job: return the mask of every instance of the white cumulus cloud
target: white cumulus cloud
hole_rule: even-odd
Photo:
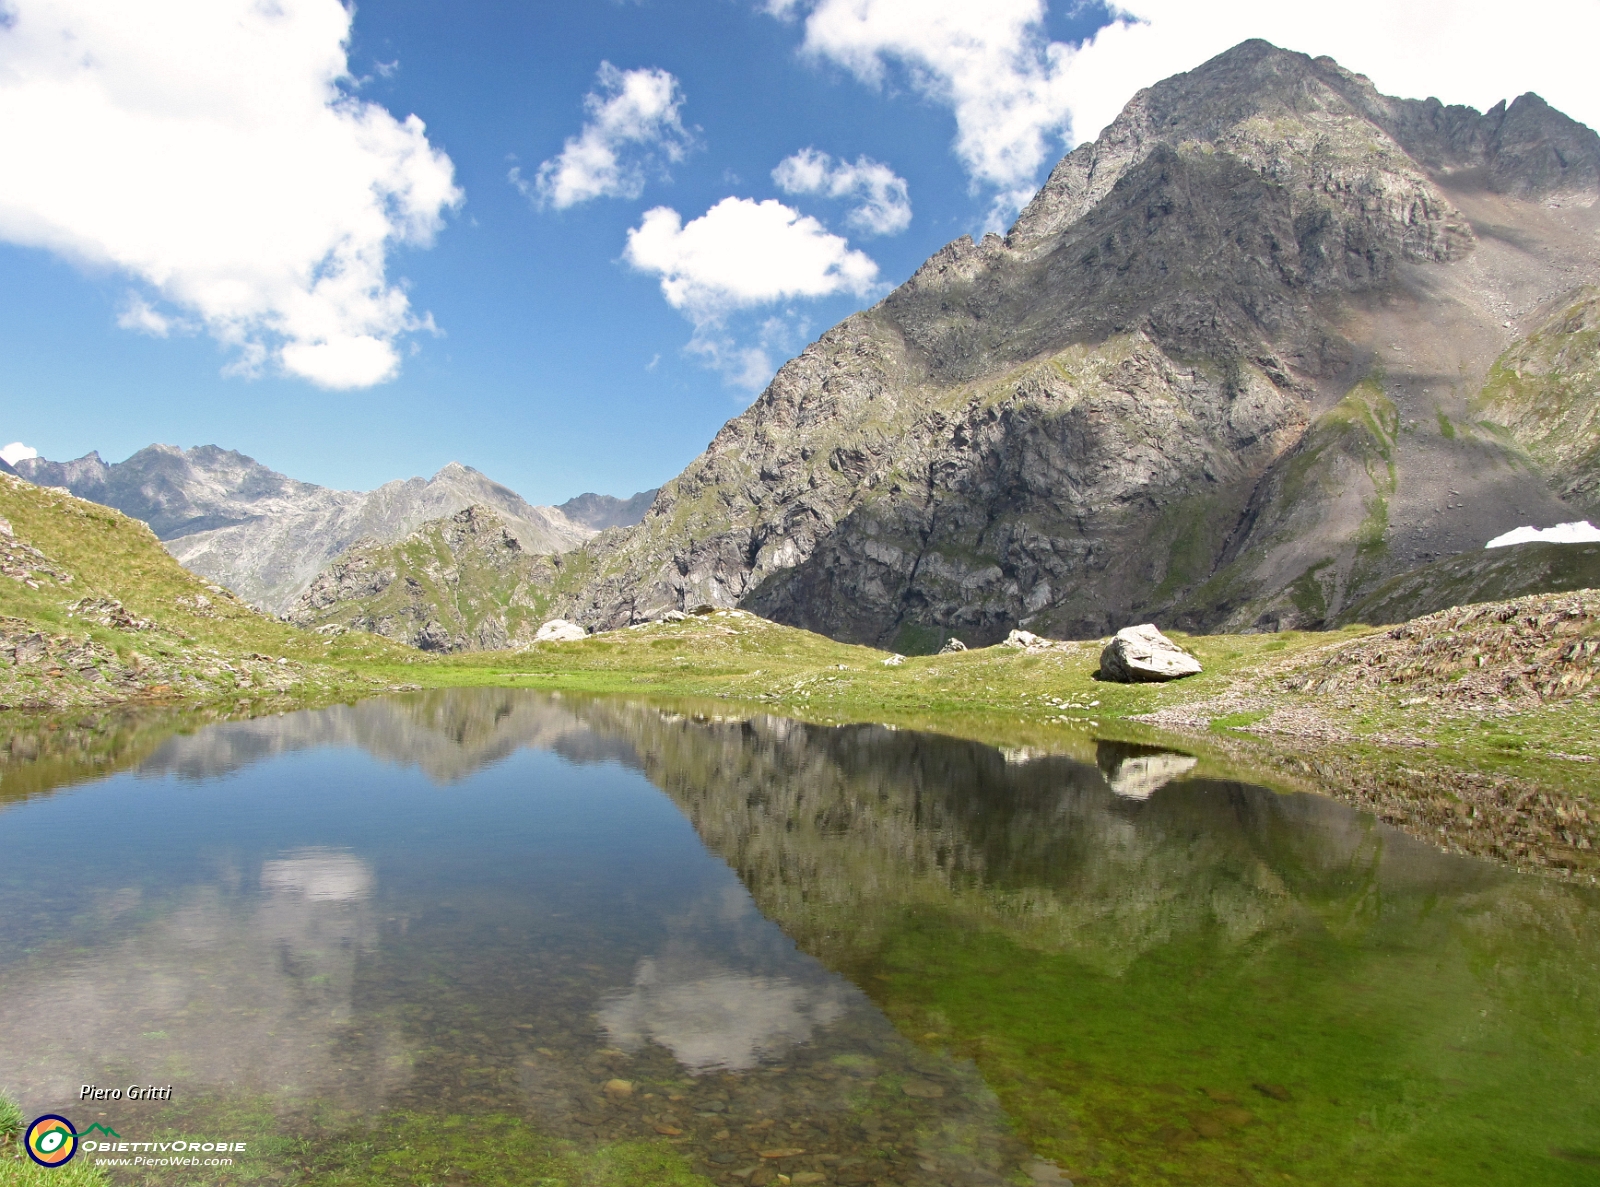
[[[681,122],[680,110],[684,100],[677,78],[663,69],[647,68],[624,71],[602,61],[595,90],[584,98],[588,119],[578,134],[568,139],[559,155],[541,163],[532,182],[522,177],[518,168],[511,169],[510,180],[525,194],[559,210],[599,197],[636,198],[643,190],[646,170],[661,157],[674,162],[682,160],[694,141]]]
[[[1589,127],[1600,126],[1600,89],[1593,85],[1592,47],[1600,41],[1600,5],[1591,0],[1550,0],[1532,20],[1507,20],[1504,6],[1493,0],[1349,0],[1337,5],[1286,4],[1279,0],[1118,0],[1114,20],[1081,45],[1049,40],[1044,24],[1046,0],[767,0],[760,6],[781,20],[804,16],[804,53],[842,66],[867,85],[883,86],[897,68],[917,93],[952,110],[956,124],[955,151],[975,186],[994,195],[993,219],[1025,203],[1058,148],[1097,136],[1139,89],[1188,69],[1248,38],[1259,37],[1292,50],[1333,57],[1348,68],[1367,75],[1387,94],[1467,104],[1482,110],[1531,89]]]
[[[911,224],[912,212],[906,181],[895,174],[890,167],[861,155],[853,164],[842,160],[837,162],[828,154],[808,147],[782,161],[771,174],[780,189],[789,194],[815,194],[833,198],[858,200],[846,215],[846,223],[865,235],[894,235],[904,230]]]
[[[727,197],[687,224],[671,207],[656,207],[646,212],[639,227],[629,229],[624,257],[636,269],[660,275],[661,290],[669,303],[700,323],[713,320],[730,311],[797,297],[813,298],[848,292],[865,296],[877,282],[878,266],[867,254],[849,247],[847,239],[829,232],[820,222],[776,201]]]
[[[1043,28],[1044,0],[817,0],[810,5],[795,0],[767,5],[774,15],[789,16],[806,7],[804,52],[837,63],[871,86],[883,86],[893,65],[901,66],[916,92],[951,109],[956,119],[955,152],[975,184],[996,193],[998,208],[1015,210],[1032,194],[1037,174],[1069,122],[1064,77],[1072,47],[1050,41]]]
[[[381,382],[398,371],[397,337],[420,326],[403,291],[385,276],[389,252],[399,244],[427,246],[460,196],[448,157],[429,143],[417,117],[402,119],[345,91],[351,12],[337,0],[175,0],[138,4],[80,0],[11,0],[0,34],[0,238],[130,274],[157,300],[195,316],[206,331],[237,352],[231,372],[255,373],[274,360],[284,371],[330,388],[359,387]],[[175,320],[141,296],[120,317],[122,325],[160,335]]]
[[[659,276],[663,297],[692,321],[696,329],[688,348],[738,387],[756,391],[772,376],[772,352],[791,348],[797,315],[765,318],[751,343],[726,328],[731,314],[795,299],[818,298],[844,293],[866,296],[878,289],[878,266],[868,255],[850,247],[846,238],[829,232],[820,222],[777,201],[727,197],[685,225],[679,212],[667,207],[651,208],[628,234],[624,258],[636,269]]]
[[[17,441],[0,448],[0,458],[10,465],[14,466],[20,461],[33,459],[39,457],[38,450],[21,442]]]

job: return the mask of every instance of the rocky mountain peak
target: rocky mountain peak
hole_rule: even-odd
[[[640,526],[593,543],[591,578],[562,611],[593,626],[612,626],[690,604],[741,605],[782,621],[907,652],[954,629],[971,642],[1002,638],[1013,626],[1092,637],[1142,619],[1195,627],[1319,622],[1387,575],[1486,540],[1497,526],[1572,517],[1546,475],[1507,434],[1478,429],[1471,409],[1494,357],[1578,285],[1600,279],[1595,255],[1600,140],[1532,95],[1489,112],[1380,95],[1368,80],[1331,62],[1253,40],[1139,93],[1097,139],[1068,153],[1007,235],[950,243],[876,307],[844,320],[783,367],[765,392],[660,493]]]
[[[312,581],[283,615],[285,620],[300,626],[327,631],[365,629],[432,652],[501,648],[531,641],[541,622],[544,597],[538,590],[549,584],[555,571],[549,558],[526,552],[512,523],[492,506],[474,504],[425,523],[398,541],[359,539]]]
[[[1600,137],[1530,93],[1485,112],[1432,100],[1397,99],[1381,95],[1366,77],[1347,70],[1328,57],[1312,58],[1254,38],[1199,66],[1139,92],[1097,139],[1082,144],[1061,161],[1006,239],[1023,252],[1080,217],[1106,197],[1124,174],[1162,146],[1184,153],[1227,153],[1283,183],[1320,186],[1367,182],[1385,173],[1388,186],[1416,189],[1416,175],[1478,171],[1486,188],[1526,199],[1556,199],[1592,204],[1600,194]],[[1352,166],[1368,177],[1349,176]]]

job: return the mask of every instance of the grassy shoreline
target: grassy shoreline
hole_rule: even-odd
[[[1328,634],[1183,637],[1207,668],[1202,675],[1169,685],[1114,685],[1097,680],[1099,643],[1060,644],[1036,650],[1002,646],[884,665],[885,654],[773,624],[740,611],[725,612],[519,651],[368,661],[347,673],[358,680],[309,683],[254,696],[136,702],[145,716],[177,715],[184,726],[345,703],[383,692],[450,687],[507,687],[575,695],[621,696],[704,717],[770,714],[825,725],[871,722],[965,738],[997,746],[1017,760],[1054,753],[1093,763],[1097,742],[1116,741],[1181,751],[1199,758],[1198,775],[1264,784],[1280,791],[1330,794],[1445,849],[1505,861],[1518,868],[1595,882],[1600,873],[1600,710],[1589,697],[1477,716],[1397,703],[1393,695],[1370,697],[1352,708],[1329,706],[1320,694],[1285,690],[1278,670],[1299,671],[1326,653],[1380,635],[1364,627]],[[27,733],[34,714],[8,714],[13,737]],[[6,792],[21,792],[7,775]]]
[[[728,609],[517,650],[432,655],[369,634],[303,631],[260,614],[176,563],[144,524],[68,494],[6,478],[0,482],[0,534],[9,580],[0,580],[0,721],[9,743],[0,753],[0,800],[27,794],[28,783],[57,783],[139,749],[121,721],[175,714],[200,723],[348,702],[372,695],[428,688],[493,686],[636,698],[713,715],[773,714],[820,724],[878,722],[984,741],[1019,757],[1052,752],[1092,760],[1097,739],[1160,746],[1196,755],[1204,774],[1332,795],[1441,846],[1589,882],[1600,876],[1600,671],[1600,592],[1538,595],[1479,610],[1449,611],[1397,627],[1249,635],[1173,636],[1200,658],[1204,673],[1169,685],[1117,685],[1096,679],[1102,640],[991,647],[947,655],[898,658]],[[76,752],[48,741],[63,726],[86,739]],[[61,768],[53,773],[36,765],[42,754]]]

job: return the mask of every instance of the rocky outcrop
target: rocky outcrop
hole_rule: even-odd
[[[20,463],[23,475],[37,484],[63,487],[82,498],[113,507],[149,524],[171,553],[188,568],[273,611],[285,610],[328,563],[363,539],[393,544],[430,520],[445,518],[473,504],[494,508],[529,554],[548,554],[573,548],[594,534],[593,530],[571,521],[555,508],[530,506],[514,492],[466,466],[452,462],[430,478],[390,482],[371,492],[337,491],[288,478],[239,453],[207,445],[187,450],[154,444],[120,463],[106,464],[96,452],[64,464],[36,458]]]
[[[1504,602],[1455,607],[1399,624],[1388,631],[1309,655],[1278,676],[1283,688],[1332,696],[1363,689],[1416,696],[1418,701],[1457,706],[1472,705],[1524,710],[1568,698],[1593,695],[1594,682],[1600,674],[1600,591],[1586,590],[1563,594],[1545,594]]]
[[[46,579],[70,587],[73,577],[56,566],[43,552],[17,536],[8,520],[0,516],[0,574],[29,588],[38,589],[40,579]]]
[[[1387,97],[1339,65],[1253,41],[1140,93],[1099,139],[1068,154],[1006,237],[956,240],[874,308],[846,319],[783,368],[766,391],[661,492],[639,526],[593,541],[556,599],[565,615],[593,627],[615,627],[702,603],[745,607],[779,621],[906,652],[933,652],[954,632],[975,646],[999,641],[1018,626],[1056,637],[1100,637],[1124,622],[1155,618],[1189,630],[1319,626],[1391,576],[1472,547],[1517,524],[1573,518],[1566,487],[1516,437],[1480,426],[1470,409],[1496,356],[1529,331],[1547,303],[1600,275],[1591,243],[1600,219],[1600,140],[1532,95],[1487,113]]]
[[[1100,661],[1100,675],[1102,679],[1122,683],[1163,682],[1201,673],[1201,665],[1196,659],[1163,634],[1151,623],[1120,629],[1101,654]]]
[[[364,539],[317,576],[283,618],[296,625],[321,631],[366,630],[427,651],[452,652],[505,648],[530,642],[544,617],[541,613],[553,572],[549,558],[528,554],[510,524],[492,509],[475,504],[449,517],[427,523],[395,545]]]

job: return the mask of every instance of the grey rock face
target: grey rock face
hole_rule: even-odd
[[[1102,652],[1100,663],[1100,678],[1121,683],[1163,682],[1201,673],[1201,663],[1163,634],[1151,623],[1121,629]]]
[[[585,493],[556,506],[558,510],[574,523],[599,531],[614,527],[632,526],[640,522],[658,493],[659,487],[634,494],[626,500],[607,495]]]
[[[1060,638],[1099,637],[1124,622],[1157,617],[1188,629],[1316,626],[1391,575],[1488,539],[1494,525],[1570,518],[1543,473],[1508,441],[1477,428],[1468,408],[1493,358],[1520,332],[1513,319],[1600,273],[1592,245],[1600,223],[1600,140],[1532,96],[1486,114],[1387,97],[1337,64],[1249,41],[1198,69],[1141,92],[1102,136],[1065,157],[1007,236],[952,242],[875,308],[845,320],[782,368],[767,390],[659,494],[641,524],[589,544],[592,578],[562,605],[565,615],[595,627],[615,627],[704,602],[907,653],[932,651],[954,630],[974,646],[998,641],[1019,626]]]
[[[512,491],[459,462],[449,464],[431,478],[390,482],[371,492],[338,491],[290,479],[237,452],[206,445],[188,450],[154,444],[122,462],[107,465],[96,452],[63,464],[38,458],[22,463],[23,476],[38,484],[65,487],[80,497],[107,505],[148,523],[180,563],[272,611],[284,611],[327,564],[362,539],[394,543],[428,521],[447,517],[471,505],[488,506],[501,515],[528,553],[547,554],[573,548],[595,533],[552,508],[531,506]]]

